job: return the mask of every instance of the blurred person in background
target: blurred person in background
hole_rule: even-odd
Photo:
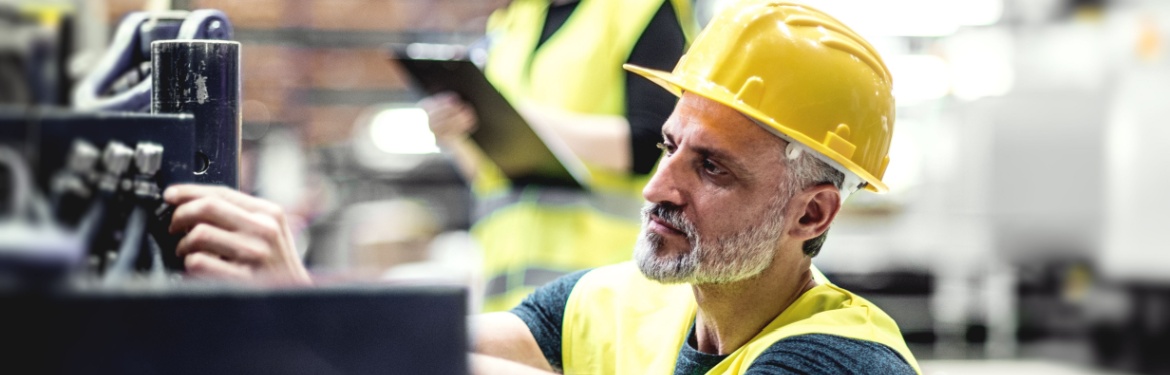
[[[472,232],[483,251],[486,292],[484,311],[499,311],[511,308],[534,289],[569,272],[628,260],[639,229],[637,208],[641,203],[640,192],[661,153],[655,148],[662,126],[677,98],[621,69],[623,63],[669,70],[682,55],[696,27],[688,0],[515,0],[491,16],[485,40],[487,51],[485,74],[533,127],[558,137],[588,167],[593,184],[583,190],[511,183],[468,138],[478,122],[473,109],[454,94],[441,94],[423,99],[419,104],[428,113],[431,128],[442,149],[452,155],[477,197],[478,205]]]

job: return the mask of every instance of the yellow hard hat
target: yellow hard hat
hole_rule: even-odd
[[[803,4],[781,1],[745,0],[734,3],[712,19],[671,73],[626,64],[626,69],[650,79],[679,96],[685,91],[699,95],[731,107],[752,118],[772,133],[805,146],[834,167],[867,183],[867,190],[884,193],[889,190],[881,180],[889,161],[888,155],[894,123],[895,109],[890,73],[874,48],[851,29],[827,14]]]

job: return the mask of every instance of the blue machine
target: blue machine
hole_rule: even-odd
[[[167,40],[231,40],[233,33],[232,25],[220,10],[206,10],[154,12],[134,12],[126,16],[119,26],[109,47],[94,70],[78,83],[73,95],[74,107],[79,110],[150,112],[152,90],[151,67],[151,45],[154,41]]]

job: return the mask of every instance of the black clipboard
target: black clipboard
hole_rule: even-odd
[[[588,173],[583,163],[557,138],[550,136],[543,136],[530,126],[509,102],[487,79],[481,70],[473,62],[462,57],[463,53],[447,53],[441,58],[413,53],[410,46],[396,45],[390,47],[391,59],[400,64],[409,75],[415,86],[429,95],[447,91],[456,93],[474,109],[479,119],[477,129],[469,136],[512,182],[515,186],[533,184],[562,187],[581,188],[588,186]],[[452,46],[447,51],[459,51]]]

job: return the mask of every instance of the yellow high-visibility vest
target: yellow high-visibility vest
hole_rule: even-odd
[[[680,350],[694,321],[697,307],[690,284],[665,285],[645,278],[632,262],[592,270],[579,280],[570,294],[561,330],[564,374],[673,374]],[[752,339],[710,370],[708,374],[743,374],[756,358],[774,343],[785,338],[806,334],[828,334],[887,345],[903,357],[917,372],[922,373],[915,359],[905,343],[895,322],[876,305],[822,279],[822,283],[803,294]]]
[[[639,209],[642,203],[641,192],[650,176],[598,168],[587,163],[591,184],[588,191],[556,190],[534,185],[514,190],[498,170],[488,162],[472,185],[478,199],[497,207],[473,225],[472,233],[483,248],[489,295],[485,299],[484,311],[499,311],[513,307],[536,287],[564,273],[629,260],[640,228]],[[626,115],[625,72],[622,68],[645,28],[666,0],[581,0],[564,24],[540,48],[536,49],[550,3],[546,0],[513,0],[509,6],[494,13],[488,22],[488,35],[491,39],[485,73],[494,85],[513,103],[525,102],[583,114]],[[697,29],[689,0],[668,0],[672,4],[687,42]]]

